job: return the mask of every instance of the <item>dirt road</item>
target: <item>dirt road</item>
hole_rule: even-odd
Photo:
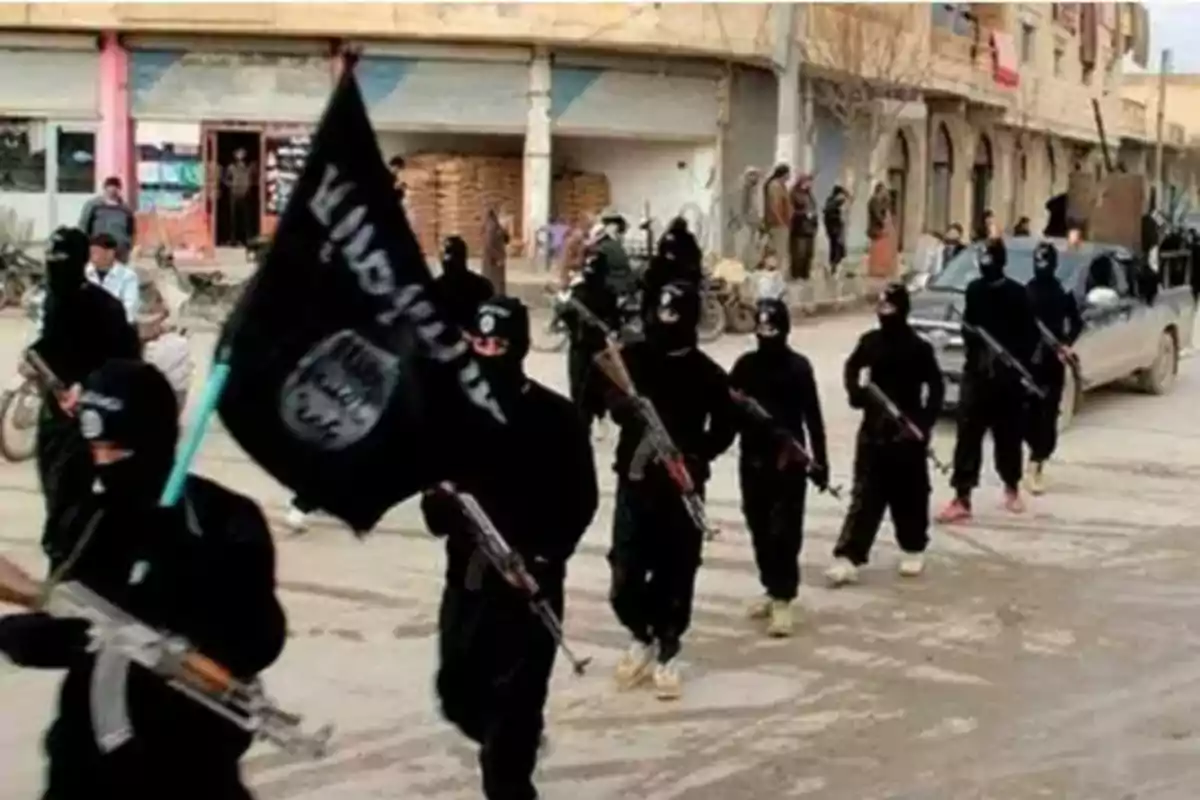
[[[710,490],[710,513],[725,531],[706,551],[693,628],[685,644],[687,695],[674,705],[611,690],[609,673],[626,640],[607,605],[606,546],[612,515],[611,440],[596,447],[605,492],[596,522],[570,568],[567,631],[597,663],[581,680],[559,664],[549,705],[552,751],[541,767],[540,785],[547,800],[736,800],[790,798],[813,800],[1189,800],[1200,791],[1197,735],[1200,731],[1200,454],[1200,373],[1187,360],[1174,393],[1161,399],[1114,390],[1089,398],[1050,473],[1051,492],[1018,518],[999,510],[999,486],[990,474],[977,500],[979,520],[969,528],[936,531],[927,576],[903,583],[893,572],[897,554],[886,528],[862,586],[831,592],[819,582],[843,513],[834,500],[814,495],[808,520],[800,631],[791,641],[768,641],[743,616],[744,603],[759,591],[738,505],[733,454],[719,461]],[[266,679],[277,698],[316,721],[338,723],[338,750],[321,764],[299,763],[266,748],[252,750],[245,767],[262,800],[477,799],[474,753],[437,715],[431,682],[442,555],[410,502],[392,512],[376,535],[361,544],[330,520],[299,538],[279,533],[280,579],[291,628],[290,646]],[[34,797],[40,780],[39,736],[51,713],[56,675],[0,667],[0,800]],[[799,329],[792,337],[816,362],[830,424],[834,479],[848,483],[854,418],[838,386],[841,360],[870,318],[844,317]],[[36,542],[41,514],[33,468],[0,465],[0,549],[40,571]],[[218,430],[207,444],[198,469],[260,499],[277,521],[288,497]],[[564,357],[535,356],[530,371],[560,387],[566,382]],[[0,365],[11,364],[19,342],[19,324],[0,319]],[[748,342],[725,339],[712,352],[727,365]],[[938,449],[948,458],[954,435],[939,430]],[[939,478],[934,501],[947,500],[948,489]],[[212,351],[209,338],[195,343],[198,354]]]

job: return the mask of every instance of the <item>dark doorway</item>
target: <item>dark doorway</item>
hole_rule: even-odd
[[[257,131],[239,131],[219,130],[215,132],[216,144],[216,164],[209,167],[218,171],[214,227],[216,247],[244,247],[259,236],[261,229],[261,133]]]

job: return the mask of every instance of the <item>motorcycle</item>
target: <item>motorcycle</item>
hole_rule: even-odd
[[[544,326],[535,329],[530,348],[538,352],[549,353],[560,352],[566,348],[569,342],[570,334],[564,316],[572,290],[582,279],[577,275],[566,289],[557,290],[548,286],[546,290],[550,298],[551,314]],[[624,342],[636,341],[643,336],[643,323],[641,309],[641,291],[637,290],[618,298],[617,306],[621,324],[621,337]]]
[[[724,333],[728,324],[725,304],[721,294],[726,291],[724,280],[706,275],[701,285],[701,312],[697,333],[699,341],[705,343],[710,343],[719,339]]]
[[[8,388],[0,392],[0,455],[13,464],[31,459],[35,453],[37,421],[42,407],[42,391],[32,372],[22,363]],[[44,297],[44,289],[36,282],[33,287],[22,299],[26,315],[33,322],[38,318]]]
[[[28,255],[21,249],[11,243],[5,242],[0,247],[0,307],[11,305],[21,305],[24,295],[30,285],[39,282],[44,274],[44,265]]]
[[[245,282],[232,282],[226,281],[224,273],[218,270],[209,272],[187,272],[186,278],[190,291],[189,308],[198,315],[210,321],[221,321],[232,307],[237,303],[245,286]]]

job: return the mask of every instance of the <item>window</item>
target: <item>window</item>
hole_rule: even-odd
[[[64,193],[92,194],[96,191],[95,172],[95,133],[90,131],[76,131],[64,130],[60,128],[57,135],[58,161],[57,192]]]
[[[1065,50],[1060,47],[1056,47],[1054,51],[1054,62],[1053,66],[1054,72],[1054,76],[1059,78],[1063,77],[1064,73]]]
[[[0,117],[0,192],[43,194],[46,190],[45,135],[45,123],[39,120]]]
[[[1021,23],[1020,46],[1020,57],[1022,65],[1031,65],[1034,63],[1036,48],[1036,28],[1032,25],[1028,23]]]

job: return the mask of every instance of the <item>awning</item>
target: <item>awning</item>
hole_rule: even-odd
[[[1019,86],[1019,65],[1014,37],[1007,32],[993,31],[991,35],[994,63],[994,79],[997,85],[1011,88]]]

